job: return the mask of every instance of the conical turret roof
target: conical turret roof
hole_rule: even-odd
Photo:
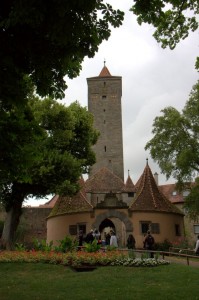
[[[139,178],[135,199],[130,207],[130,209],[136,211],[136,210],[140,211],[155,211],[170,212],[174,213],[183,214],[180,210],[169,201],[160,191],[156,183],[153,175],[147,161],[147,164],[140,179]]]
[[[129,174],[128,177],[129,178],[127,178],[124,190],[126,192],[135,192],[135,185],[134,185],[132,180]]]

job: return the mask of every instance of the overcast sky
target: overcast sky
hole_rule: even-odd
[[[65,99],[61,100],[67,105],[76,100],[83,106],[87,106],[87,83],[86,78],[98,76],[103,66],[104,59],[106,60],[106,64],[112,76],[122,76],[122,107],[123,129],[124,167],[126,180],[129,168],[131,177],[135,185],[142,173],[146,164],[146,158],[149,158],[149,165],[153,173],[157,172],[159,175],[159,184],[174,183],[172,178],[167,181],[151,158],[149,153],[144,150],[145,145],[152,137],[152,124],[155,117],[159,115],[161,110],[168,106],[172,106],[180,110],[184,107],[186,101],[193,86],[198,79],[198,74],[194,67],[199,48],[199,32],[192,33],[173,50],[167,49],[162,49],[153,37],[154,27],[147,25],[139,26],[136,21],[136,17],[129,10],[132,4],[132,0],[109,0],[113,7],[121,9],[125,12],[125,19],[123,24],[120,28],[112,29],[112,34],[108,41],[103,42],[100,47],[94,58],[90,59],[86,58],[82,65],[82,70],[78,78],[71,80],[66,79],[68,87],[65,94]],[[27,204],[36,205],[46,202],[46,199],[38,202],[29,201]]]

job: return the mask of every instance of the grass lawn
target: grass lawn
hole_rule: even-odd
[[[118,267],[99,267],[95,270],[90,272],[75,272],[69,267],[65,267],[61,265],[55,265],[36,263],[0,263],[0,300],[32,300],[30,299],[38,300],[62,299],[69,300],[77,299],[94,300],[103,299],[107,300],[111,299],[118,300],[122,299],[133,300],[137,299],[141,300],[148,299],[146,300],[155,299],[162,300],[185,299],[194,300],[199,299],[199,268],[175,264],[151,268],[143,267],[126,267],[122,266]]]

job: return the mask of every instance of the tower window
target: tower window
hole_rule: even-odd
[[[104,149],[106,153],[106,146],[104,146]]]
[[[106,86],[106,82],[104,82],[104,88]]]
[[[104,109],[103,111],[105,112],[107,110]]]
[[[104,120],[104,125],[106,122],[106,120]]]
[[[102,99],[106,99],[106,95],[102,95]]]

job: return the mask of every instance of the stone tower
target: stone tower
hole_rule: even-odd
[[[99,75],[95,77],[87,78],[88,90],[88,110],[93,114],[94,118],[94,125],[96,129],[100,132],[100,136],[97,143],[94,147],[94,150],[96,154],[96,162],[91,168],[89,176],[91,176],[103,167],[106,167],[123,180],[124,180],[123,151],[122,122],[121,98],[122,96],[122,76],[112,76],[105,64],[103,68]]]

